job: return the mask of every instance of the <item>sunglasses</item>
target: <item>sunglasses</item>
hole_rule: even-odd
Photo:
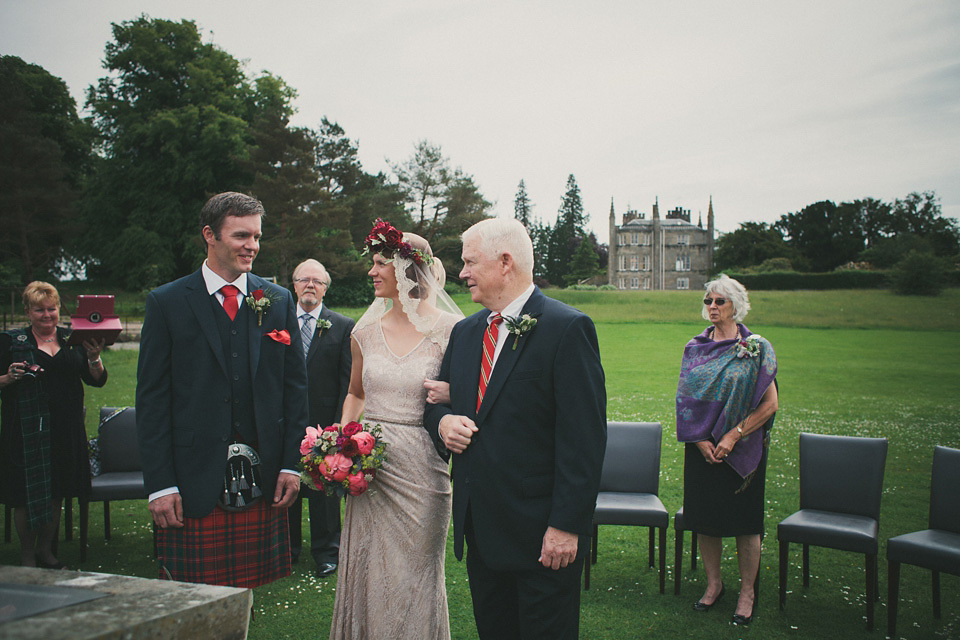
[[[709,306],[715,302],[718,307],[722,306],[728,301],[723,298],[716,298],[716,299],[708,297],[703,300],[703,304],[706,306]]]

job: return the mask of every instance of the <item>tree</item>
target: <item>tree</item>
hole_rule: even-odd
[[[4,229],[0,242],[0,264],[11,278],[27,282],[56,271],[56,263],[73,244],[80,229],[73,209],[83,173],[88,161],[92,140],[89,129],[78,117],[75,103],[64,82],[39,66],[27,63],[15,56],[0,56],[0,151],[0,228]]]
[[[426,140],[421,140],[416,144],[413,156],[403,163],[392,163],[391,167],[406,198],[407,202],[413,205],[412,216],[414,225],[412,230],[428,239],[437,226],[445,212],[443,199],[453,177],[448,158],[444,157],[440,146],[431,144]]]
[[[240,164],[255,176],[250,190],[263,204],[268,214],[264,219],[262,240],[258,268],[261,272],[277,276],[279,283],[290,283],[293,268],[302,260],[313,255],[317,245],[316,239],[320,232],[316,215],[310,207],[321,198],[322,189],[315,163],[317,141],[313,132],[307,129],[290,126],[290,117],[294,111],[291,104],[296,92],[280,79],[268,73],[255,80],[259,114],[251,125],[252,145],[249,160]]]
[[[587,221],[587,217],[584,212],[582,200],[579,187],[573,174],[569,174],[565,193],[562,198],[557,221],[551,232],[546,259],[546,277],[552,283],[564,283],[569,272],[571,259],[580,241],[585,235],[583,228]]]
[[[202,205],[212,194],[227,190],[248,190],[254,178],[249,165],[243,166],[254,142],[251,127],[279,96],[261,96],[245,75],[238,60],[214,45],[203,43],[194,21],[153,20],[144,15],[134,20],[113,25],[113,41],[107,43],[104,66],[111,73],[88,90],[87,104],[93,113],[91,121],[100,134],[100,158],[83,202],[84,217],[91,225],[85,244],[99,262],[99,272],[132,288],[145,288],[194,270],[203,254],[197,219]]]
[[[960,233],[956,220],[942,217],[939,198],[935,192],[930,191],[921,193],[913,192],[904,198],[895,200],[888,230],[891,236],[906,233],[911,233],[928,240],[935,255],[943,257],[954,256],[960,251]]]
[[[515,218],[521,222],[528,231],[528,233],[532,232],[532,227],[533,223],[532,216],[532,210],[533,206],[527,193],[524,180],[520,179],[514,202],[514,210]]]
[[[565,285],[568,286],[590,279],[598,274],[599,263],[598,256],[594,249],[593,245],[589,238],[581,237],[573,253],[569,267],[569,271],[565,277]]]
[[[861,224],[859,208],[850,203],[844,203],[839,207],[831,201],[821,201],[808,206],[799,212],[784,214],[774,226],[787,236],[789,244],[808,262],[811,269],[816,272],[829,271],[841,265],[854,260],[864,247],[864,234]]]
[[[717,241],[714,254],[715,267],[717,271],[740,269],[760,264],[774,258],[786,258],[794,267],[798,267],[799,253],[787,244],[779,230],[772,225],[761,222],[744,222],[734,231],[721,235]]]
[[[913,250],[906,254],[891,272],[890,279],[894,292],[901,295],[938,295],[947,283],[950,266],[947,260],[936,256],[928,252],[921,252]]]

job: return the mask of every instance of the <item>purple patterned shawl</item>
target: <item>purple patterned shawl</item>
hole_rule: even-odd
[[[759,403],[763,395],[776,377],[777,361],[773,348],[767,340],[759,336],[753,337],[759,344],[759,354],[751,357],[737,357],[739,341],[734,339],[715,342],[708,337],[712,327],[708,327],[704,332],[689,341],[684,350],[676,400],[677,437],[680,442],[696,442],[710,438],[716,444],[728,430],[736,427]],[[743,438],[724,460],[744,479],[758,467],[763,451],[763,431],[758,429]],[[743,325],[738,325],[742,343],[753,334]]]

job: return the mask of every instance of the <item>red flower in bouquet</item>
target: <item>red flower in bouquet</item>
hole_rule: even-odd
[[[356,422],[349,422],[344,425],[333,425],[326,427],[308,427],[300,446],[301,458],[301,479],[304,484],[328,495],[344,496],[347,492],[356,497],[366,491],[386,459],[386,445],[381,438],[380,425],[369,426]]]

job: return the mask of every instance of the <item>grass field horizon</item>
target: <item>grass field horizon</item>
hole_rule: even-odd
[[[645,637],[736,638],[816,638],[884,637],[886,626],[886,538],[926,527],[933,445],[960,447],[960,341],[960,290],[953,289],[936,298],[902,297],[881,291],[751,292],[752,310],[744,324],[771,340],[778,354],[781,403],[774,430],[766,487],[767,511],[760,598],[754,623],[745,629],[729,625],[738,587],[733,542],[725,544],[723,566],[727,588],[733,592],[709,614],[695,614],[689,606],[705,588],[702,567],[691,573],[687,535],[680,597],[672,596],[673,530],[668,531],[668,593],[658,595],[656,570],[646,567],[646,530],[625,527],[601,526],[599,559],[581,605],[581,638],[623,639]],[[863,556],[811,547],[811,587],[801,587],[799,546],[792,546],[786,610],[778,611],[776,523],[798,508],[797,441],[802,431],[889,438],[880,527],[880,595],[873,634],[865,632]],[[660,496],[671,515],[682,503],[682,449],[674,435],[674,398],[682,346],[707,324],[699,315],[699,292],[613,292],[549,291],[551,295],[586,311],[596,322],[607,379],[608,420],[660,420],[663,425]],[[290,577],[256,589],[252,639],[327,637],[336,580],[316,580],[308,559],[301,558]],[[103,540],[101,505],[92,505],[88,561],[80,565],[75,521],[74,542],[61,542],[61,558],[73,568],[154,578],[157,569],[151,553],[149,516],[145,504],[133,501],[112,503],[113,539]],[[903,567],[898,638],[960,638],[960,577],[942,574],[943,620],[933,619],[929,571]],[[112,349],[104,355],[111,376],[107,387],[87,390],[87,407],[133,404],[137,352]],[[476,639],[464,564],[457,562],[448,543],[446,574],[453,639]],[[19,553],[15,541],[0,547],[0,563],[15,564]],[[478,308],[462,293],[455,298],[467,314]],[[357,317],[363,309],[336,309]],[[96,433],[95,419],[88,419],[88,431]]]

